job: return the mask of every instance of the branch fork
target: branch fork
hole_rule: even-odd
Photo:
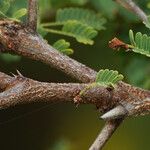
[[[40,82],[24,77],[22,74],[18,72],[18,75],[10,76],[0,72],[0,108],[3,109],[11,107],[15,105],[27,103],[40,102],[71,102],[77,104],[93,104],[104,114],[100,117],[105,120],[106,124],[92,145],[89,150],[97,150],[102,149],[108,140],[123,121],[125,117],[129,116],[144,115],[150,112],[150,91],[148,91],[138,88],[132,86],[123,82],[119,82],[116,87],[112,91],[106,88],[101,86],[92,88],[86,91],[85,95],[79,95],[80,92],[90,84],[95,81],[95,79],[97,72],[86,66],[60,53],[48,44],[41,36],[36,33],[37,23],[37,0],[28,0],[28,17],[26,25],[10,20],[0,20],[0,51],[14,53],[19,55],[24,56],[37,61],[40,61],[46,64],[59,70],[83,83],[48,83]],[[127,0],[126,0],[126,4],[130,5],[130,9],[131,9],[144,21],[146,21],[146,17],[140,17],[144,15],[141,10],[135,11],[135,6],[131,7],[131,3]],[[121,2],[121,0],[116,0],[116,2]]]

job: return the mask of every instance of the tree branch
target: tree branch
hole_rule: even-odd
[[[17,22],[8,20],[0,20],[0,43],[2,52],[7,52],[14,53],[36,60],[40,61],[58,69],[82,82],[94,82],[96,75],[95,71],[76,61],[60,53],[52,47],[43,39],[38,34],[33,34],[23,25]],[[98,88],[98,94],[92,94],[89,92],[86,93],[86,96],[80,97],[78,102],[83,103],[93,103],[94,96],[96,96],[94,103],[97,102],[95,105],[101,109],[107,111],[116,106],[120,103],[131,113],[128,114],[135,114],[143,112],[143,107],[140,107],[140,109],[133,109],[137,107],[136,102],[140,100],[139,104],[143,105],[142,99],[150,97],[150,92],[137,88],[131,86],[122,82],[118,85],[122,87],[120,91],[118,87],[112,94],[116,99],[110,98],[110,94],[107,95],[103,94],[102,89]],[[32,88],[33,93],[26,89],[25,91],[21,92],[24,94],[20,96],[20,91],[19,89],[24,89],[24,86],[27,81],[26,82],[22,82],[12,90],[10,89],[5,91],[1,93],[1,108],[12,106],[17,104],[43,100],[48,101],[54,101],[54,95],[51,91],[52,90],[50,87],[48,89],[46,88],[47,84],[42,85],[41,91],[38,91],[41,84]],[[112,124],[111,129],[112,131],[116,129],[118,123],[114,121]],[[59,99],[56,93],[55,97],[56,97],[55,101],[63,101],[63,98]],[[108,139],[111,135],[112,132],[109,132],[105,139],[109,140]],[[144,110],[146,111],[150,104],[148,103]],[[102,97],[100,102],[96,99],[98,95],[98,99]],[[14,96],[14,90],[18,95]],[[133,106],[131,111],[129,105]],[[65,95],[68,88],[64,91]],[[105,88],[102,88],[106,91],[109,91]],[[42,90],[47,89],[48,90],[45,92]],[[30,84],[27,86],[31,88]],[[38,96],[38,93],[42,94]],[[46,94],[50,92],[52,94]],[[64,98],[67,98],[66,94]],[[99,103],[103,101],[103,104]],[[58,87],[62,85],[57,85]],[[45,97],[41,96],[42,95],[46,96]],[[68,97],[68,102],[70,99]],[[86,100],[89,98],[89,101]],[[73,93],[73,91],[70,92]]]
[[[89,84],[67,83],[53,83],[39,82],[25,77],[20,74],[18,75],[14,75],[14,77],[11,77],[5,74],[0,72],[0,85],[1,89],[0,98],[0,107],[3,108],[12,106],[18,104],[43,101],[44,102],[74,102],[78,104],[82,103],[85,104],[94,104],[101,112],[105,112],[121,104],[128,112],[127,116],[128,115],[137,115],[137,112],[140,116],[140,110],[142,115],[143,113],[144,115],[144,111],[146,112],[150,111],[149,107],[145,108],[145,110],[139,108],[141,106],[143,107],[144,102],[146,102],[147,106],[150,105],[150,101],[148,104],[148,98],[150,98],[150,91],[140,91],[141,89],[132,87],[132,89],[119,83],[116,87],[115,89],[111,90],[106,87],[98,85],[86,91],[81,95],[79,93],[88,86],[89,86]],[[144,92],[140,94],[140,96],[135,93],[137,92]],[[135,94],[131,91],[134,90]],[[139,109],[134,109],[137,108],[137,105]],[[144,98],[146,101],[143,101]],[[129,89],[128,91],[126,90]],[[127,107],[130,106],[129,108]]]
[[[102,150],[103,147],[111,136],[112,136],[115,131],[119,126],[122,122],[123,120],[122,118],[120,119],[115,120],[107,121],[104,127],[101,131],[99,135],[97,137],[94,142],[89,149],[90,150]]]
[[[120,4],[120,5],[124,7],[128,10],[133,12],[134,13],[144,22],[148,22],[148,20],[147,16],[143,10],[131,0],[115,0],[116,2]]]
[[[103,87],[97,87],[88,91],[88,92],[84,94],[84,97],[80,98],[80,101],[75,101],[74,99],[77,95],[78,97],[79,92],[89,85],[90,84],[67,83],[69,84],[61,83],[50,83],[40,82],[24,77],[21,75],[16,75],[12,77],[0,72],[0,85],[1,89],[0,98],[0,108],[2,109],[19,104],[29,103],[38,102],[50,102],[48,103],[55,102],[71,102],[79,104],[81,103],[88,104],[93,104],[100,107],[102,111],[102,109],[108,107],[113,107],[109,105],[114,105],[113,102],[118,100],[114,96],[114,98],[111,103],[109,98],[111,93],[105,88]],[[116,90],[115,92],[120,92]]]
[[[37,8],[38,10],[37,0],[28,0],[28,15],[27,22],[27,26],[34,31],[36,31],[37,27]]]
[[[110,91],[106,88],[102,87],[96,87],[89,90],[83,95],[78,95],[80,91],[84,89],[88,84],[74,84],[72,83],[68,84],[44,83],[32,80],[19,75],[20,76],[11,77],[4,74],[0,72],[0,108],[5,108],[19,104],[44,101],[47,102],[66,102],[87,103],[93,104],[97,106],[102,112],[108,111],[116,106],[121,104],[128,112],[127,116],[128,115],[135,115],[143,113],[150,110],[150,92],[137,88],[131,86],[125,83],[120,82],[115,89]],[[96,75],[95,71],[76,61],[60,53],[45,42],[45,40],[39,35],[32,34],[30,29],[36,31],[37,19],[37,2],[34,0],[29,0],[28,18],[28,22],[27,24],[29,28],[27,28],[23,25],[14,21],[6,20],[0,20],[0,51],[5,52],[15,53],[36,60],[40,61],[53,67],[58,69],[80,81],[85,83],[90,82],[94,82]],[[104,145],[114,132],[117,128],[121,122],[121,118],[119,123],[119,120],[108,121],[105,126],[95,143],[99,148],[104,146]],[[139,13],[139,10],[136,12]]]
[[[106,112],[112,108],[118,105],[122,104],[128,111],[127,115],[135,114],[130,110],[133,106],[135,110],[139,113],[142,109],[142,115],[146,112],[150,111],[150,101],[145,101],[148,107],[143,107],[144,101],[140,100],[140,102],[138,106],[139,110],[137,110],[137,106],[134,107],[133,100],[136,105],[139,98],[150,98],[150,91],[141,91],[141,89],[134,88],[124,84],[119,83],[114,90],[107,89],[106,87],[101,86],[97,86],[87,91],[82,95],[78,94],[90,84],[84,84],[70,83],[66,84],[56,83],[48,83],[40,82],[30,79],[24,77],[20,74],[12,77],[0,72],[0,86],[2,91],[0,94],[0,108],[2,109],[19,104],[38,102],[50,102],[48,103],[57,102],[72,102],[78,104],[94,104],[102,112]],[[107,121],[104,127],[90,148],[90,150],[98,150],[102,148],[118,127],[122,123],[123,118]],[[136,91],[137,92],[140,92],[140,97],[136,95]],[[127,106],[131,106],[129,107],[129,111]],[[134,90],[135,94],[133,95]],[[136,99],[134,96],[137,96]]]
[[[57,50],[52,47],[39,35],[35,34],[31,34],[26,28],[26,27],[19,23],[13,21],[5,20],[1,20],[0,23],[0,39],[1,45],[5,46],[5,50],[1,49],[4,51],[2,52],[8,52],[15,53],[20,55],[25,56],[34,60],[37,60],[49,65],[60,70],[69,75],[82,82],[92,82],[95,80],[96,72],[93,70],[63,54],[58,52]]]

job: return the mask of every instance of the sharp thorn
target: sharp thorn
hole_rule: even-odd
[[[18,76],[16,75],[15,74],[11,72],[11,75],[16,78]]]
[[[119,105],[120,106],[117,106],[104,114],[101,116],[101,119],[106,120],[110,120],[114,119],[121,118],[127,114],[128,112],[123,106]]]
[[[17,74],[21,77],[24,77],[20,72],[19,70],[16,70]]]

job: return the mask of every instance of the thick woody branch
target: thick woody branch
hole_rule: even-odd
[[[27,22],[27,26],[34,31],[36,31],[37,25],[37,8],[38,10],[37,0],[28,0],[28,15]]]
[[[41,36],[36,34],[32,34],[25,26],[19,23],[13,21],[7,20],[0,20],[0,51],[5,52],[15,53],[20,55],[25,56],[34,60],[37,60],[56,68],[73,77],[80,81],[85,83],[94,81],[96,76],[96,72],[82,64],[60,53],[48,44]],[[0,95],[0,102],[1,108],[3,108],[23,103],[39,101],[53,102],[60,101],[69,101],[74,102],[73,97],[77,96],[80,91],[86,86],[75,84],[71,85],[65,84],[39,83],[39,82],[24,78],[18,78],[14,81],[13,85],[17,85],[13,88],[8,88],[12,86],[6,87],[7,90],[3,91]],[[83,97],[76,98],[79,100],[78,103],[89,103],[94,104],[98,107],[103,111],[107,111],[121,103],[124,107],[132,113],[128,114],[136,114],[140,109],[133,109],[137,106],[132,103],[133,99],[136,102],[140,100],[140,104],[143,104],[141,100],[146,99],[144,98],[150,97],[150,92],[144,90],[135,88],[122,82],[121,82],[118,87],[122,87],[114,90],[110,92],[106,88],[102,87],[96,88],[96,93],[94,89],[89,90]],[[116,129],[118,123],[114,121],[110,127],[112,131]],[[107,141],[113,132],[108,132],[108,136],[106,136]],[[140,114],[142,109],[147,107],[141,107],[139,114]],[[61,94],[65,97],[57,97]],[[149,100],[146,105],[149,106]],[[128,103],[129,104],[134,107],[129,107]],[[74,91],[76,88],[76,92]]]
[[[21,75],[19,75],[12,77],[0,72],[0,85],[2,92],[1,90],[0,97],[0,109],[5,108],[19,104],[29,103],[38,102],[50,102],[48,103],[55,102],[72,102],[78,104],[82,103],[87,104],[93,104],[100,108],[102,112],[106,109],[114,107],[117,103],[117,101],[118,101],[122,100],[118,97],[120,93],[120,89],[116,89],[113,93],[109,91],[104,87],[99,86],[87,91],[79,100],[74,100],[75,97],[78,97],[80,91],[84,89],[85,87],[89,85],[90,84],[84,84],[70,83],[66,84],[58,83],[50,83],[40,82],[27,78],[26,78]],[[124,96],[123,92],[121,96]],[[114,93],[115,97],[113,95]]]
[[[49,45],[48,45],[46,41],[42,39],[39,35],[33,35],[28,31],[21,25],[15,22],[8,21],[4,20],[3,19],[0,23],[0,38],[1,44],[0,42],[1,47],[1,51],[6,52],[8,51],[12,53],[16,53],[20,55],[25,56],[29,58],[43,62],[58,69],[82,82],[92,82],[94,81],[96,76],[96,72],[95,71],[76,61],[60,53]],[[114,126],[112,126],[112,130],[115,130],[115,123],[114,121]],[[9,101],[6,104],[8,108]],[[9,28],[11,26],[14,28]],[[16,104],[16,100],[14,104]]]
[[[13,78],[13,77],[7,75],[1,72],[0,73],[0,91],[5,90],[8,85],[9,85]]]
[[[96,73],[95,71],[76,61],[67,56],[60,53],[48,44],[41,36],[36,34],[32,34],[22,25],[16,22],[7,20],[1,20],[0,23],[0,40],[1,44],[3,47],[1,50],[4,52],[8,52],[15,53],[20,55],[25,56],[34,60],[37,60],[49,65],[60,70],[69,75],[82,82],[91,82],[95,80]]]
[[[131,111],[131,106],[133,107],[142,106],[143,108],[144,101],[140,100],[139,102],[138,100],[140,97],[132,94],[126,91],[127,86],[123,86],[119,84],[118,85],[117,84],[115,89],[111,90],[106,88],[107,87],[100,86],[98,85],[88,90],[81,95],[79,93],[88,86],[89,86],[89,84],[67,83],[69,84],[61,83],[50,83],[40,82],[24,77],[20,74],[13,77],[12,77],[0,72],[0,85],[1,89],[0,98],[0,107],[3,108],[11,106],[18,104],[36,102],[42,101],[45,102],[74,102],[78,104],[83,103],[88,104],[93,104],[102,112],[108,111],[113,108],[119,105],[122,105],[128,112],[129,110],[128,115],[134,115],[134,112],[137,116],[137,113],[134,108]],[[143,91],[143,93],[141,93],[141,98],[145,98],[145,102],[150,105],[150,103],[148,103],[148,98],[150,98],[150,92],[148,91]],[[128,105],[130,105],[130,109],[128,109]],[[145,111],[149,111],[148,107]],[[130,103],[131,98],[134,102],[133,104],[132,100]],[[138,101],[138,105],[136,105],[137,103]],[[137,110],[138,112],[139,114],[139,110]]]
[[[120,5],[124,7],[128,10],[131,11],[137,15],[143,22],[147,22],[148,20],[147,16],[143,10],[131,0],[115,0],[116,2],[120,4]]]

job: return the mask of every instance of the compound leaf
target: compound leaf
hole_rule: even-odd
[[[70,21],[74,20],[79,21],[79,22],[88,26],[90,26],[97,30],[105,29],[104,26],[103,26],[106,21],[106,20],[92,11],[87,9],[77,8],[66,8],[64,9],[60,9],[57,11],[56,18],[56,22],[63,23],[67,22],[65,21]]]
[[[131,48],[134,52],[139,53],[148,57],[150,57],[150,36],[145,35],[147,34],[142,34],[141,32],[137,32],[135,35],[135,37],[133,32],[131,29],[129,32],[129,37],[131,44]]]
[[[104,86],[114,86],[114,85],[118,83],[116,82],[123,80],[124,76],[123,78],[123,75],[118,73],[118,71],[111,70],[107,69],[103,70],[104,69],[100,70],[97,74],[96,79],[96,83],[101,85]]]
[[[60,51],[61,52],[67,55],[69,55],[73,54],[73,50],[70,48],[68,47],[70,47],[70,43],[64,40],[65,39],[61,39],[57,41],[53,44],[53,47]]]
[[[97,35],[97,31],[95,30],[91,27],[75,21],[69,21],[63,26],[62,31],[70,36],[74,37],[74,39],[75,37],[77,41],[85,44],[89,44],[91,45],[95,42],[92,39]]]

